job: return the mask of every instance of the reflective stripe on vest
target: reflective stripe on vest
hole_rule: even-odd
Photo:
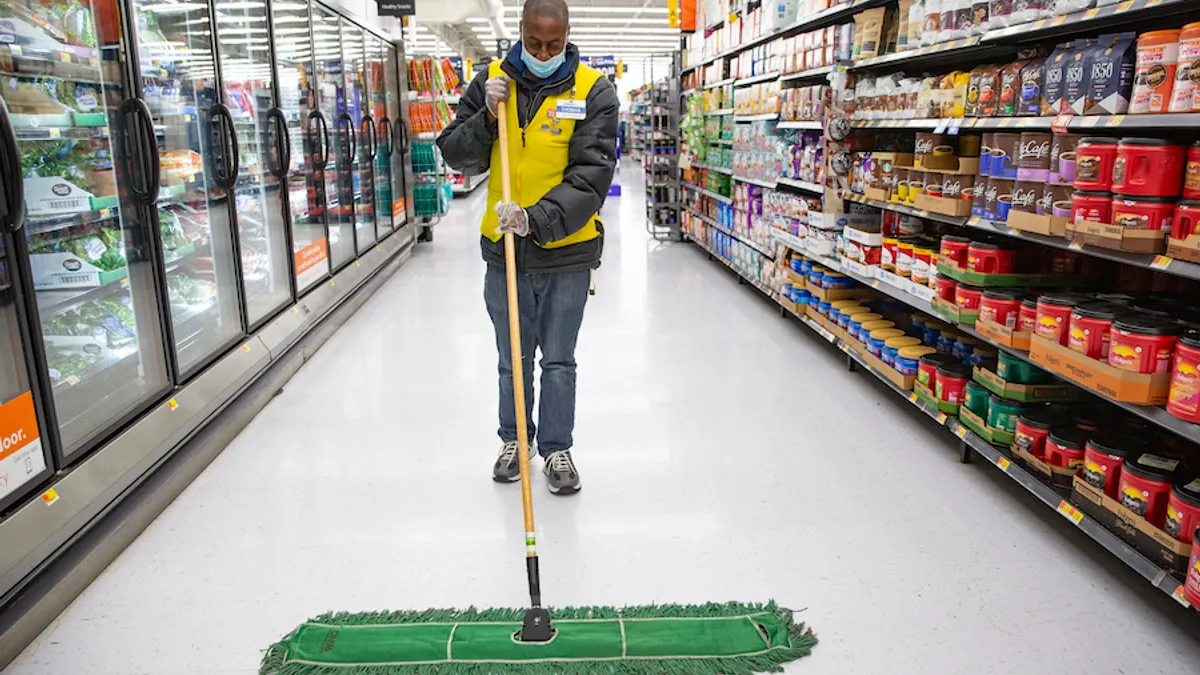
[[[604,75],[596,70],[580,63],[575,74],[575,84],[561,95],[547,96],[534,116],[528,123],[523,138],[517,111],[517,95],[512,91],[506,105],[507,135],[508,140],[513,199],[526,208],[535,204],[554,187],[561,183],[569,161],[569,143],[575,127],[575,120],[555,120],[551,113],[556,111],[559,100],[572,99],[585,100],[595,84]],[[502,197],[499,142],[492,147],[487,207],[480,227],[481,234],[494,242],[499,240],[498,220],[493,208]],[[562,239],[543,244],[543,248],[556,248],[594,239],[599,236],[598,214],[592,214],[587,223],[578,231]],[[489,78],[504,74],[500,67],[501,61],[495,60],[489,66]]]

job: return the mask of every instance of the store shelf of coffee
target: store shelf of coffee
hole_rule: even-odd
[[[1189,606],[1181,592],[1181,583],[1164,569],[1064,499],[1060,493],[1012,460],[1003,448],[993,445],[973,432],[956,417],[941,411],[915,394],[898,386],[892,379],[877,371],[862,355],[862,345],[842,339],[787,303],[780,302],[786,313],[790,313],[828,342],[834,344],[858,367],[874,376],[895,393],[952,433],[972,452],[984,458],[1045,505],[1060,514],[1077,528],[1135,571],[1157,589],[1183,605]],[[929,311],[929,303],[914,295],[905,293],[890,284],[867,284],[922,311]],[[800,240],[787,233],[776,232],[776,237],[793,249]],[[842,260],[841,272],[857,278],[861,275],[846,266],[850,261]],[[990,342],[967,327],[959,325],[960,329],[982,340]],[[799,253],[819,262],[824,259],[807,255],[801,245]]]
[[[1175,259],[1167,256],[1150,253],[1131,253],[1096,246],[1079,244],[1065,238],[1025,232],[1008,227],[1004,224],[972,216],[966,223],[966,227],[1060,249],[1076,251],[1089,256],[1099,258],[1191,279],[1200,280],[1200,264]]]
[[[776,128],[783,130],[791,129],[794,130],[802,130],[821,131],[824,127],[823,122],[816,120],[785,120],[779,122]]]
[[[732,204],[733,201],[731,197],[727,197],[718,193],[708,190],[687,182],[681,182],[681,184],[684,188],[692,190],[701,194],[715,199],[723,203]]]
[[[1008,45],[993,44],[983,45],[980,35],[926,46],[918,48],[854,61],[847,67],[854,71],[889,70],[901,67],[931,67],[944,64],[961,63],[966,56],[972,61],[987,59],[1016,52],[1016,48]]]
[[[968,219],[967,217],[951,216],[935,213],[909,206],[892,202],[885,202],[868,198],[854,193],[846,193],[842,196],[844,200],[867,205],[880,209],[889,210],[925,219],[952,225],[961,226],[965,225]]]
[[[845,3],[809,14],[784,27],[729,48],[713,56],[703,59],[696,64],[685,67],[682,71],[683,75],[702,67],[772,41],[793,36],[803,32],[808,32],[843,22],[858,12],[887,4],[890,0],[857,0],[850,3]]]
[[[716,229],[752,248],[768,259],[775,260],[774,254],[769,247],[763,245],[719,223],[715,220],[709,217],[688,209],[691,216],[698,219]]]
[[[709,254],[711,258],[720,262],[728,269],[734,272],[740,279],[741,283],[745,283],[750,285],[765,295],[773,301],[777,300],[775,292],[761,283],[749,277],[736,267],[728,260],[724,258],[702,241],[690,237],[688,238]]]
[[[1158,130],[1185,127],[1200,127],[1200,113],[1179,113],[1173,114],[1095,115],[1054,117],[1044,116],[953,118],[888,119],[876,120],[851,120],[852,128],[864,128],[933,130],[937,133],[958,134],[962,129],[999,130],[1011,128],[1015,131],[1024,130],[1050,130],[1056,127],[1065,131],[1093,131],[1100,132],[1111,129],[1124,130]]]

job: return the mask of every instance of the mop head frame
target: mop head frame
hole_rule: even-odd
[[[259,675],[549,675],[559,673],[653,675],[740,675],[781,671],[783,664],[810,654],[817,641],[811,630],[793,620],[793,611],[770,604],[716,603],[701,605],[650,605],[624,608],[590,607],[552,609],[554,635],[549,642],[520,642],[519,634],[526,609],[442,610],[324,614],[308,621],[266,651]]]

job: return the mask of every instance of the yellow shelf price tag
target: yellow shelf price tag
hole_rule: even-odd
[[[51,505],[59,500],[59,495],[55,489],[51,488],[44,492],[41,496],[42,501],[47,505]]]
[[[1184,594],[1184,588],[1181,584],[1171,595],[1178,603],[1185,607],[1191,607],[1191,603],[1189,602]]]
[[[1058,504],[1057,511],[1078,526],[1084,515],[1084,514],[1066,501],[1064,500]]]
[[[23,53],[21,47],[18,45],[9,45],[9,51],[12,56],[21,56]]]
[[[1150,264],[1150,267],[1159,270],[1166,270],[1174,261],[1174,259],[1170,257],[1158,254]]]
[[[917,393],[915,392],[911,392],[908,398],[909,398],[910,402],[914,403],[914,404],[918,402],[919,398]]]
[[[997,466],[1003,471],[1008,472],[1011,462],[1005,457],[1001,456],[997,461]]]
[[[1054,19],[1051,23],[1052,26],[1057,26],[1063,24],[1066,20],[1066,15],[1060,15]]]
[[[948,415],[944,413],[939,412],[937,416],[937,420],[939,423],[944,425],[948,419]]]
[[[954,431],[955,435],[961,440],[965,440],[968,430],[966,426],[959,424]]]
[[[57,128],[47,128],[47,132],[50,138],[61,138],[61,130]]]
[[[1072,240],[1068,245],[1068,249],[1078,251],[1083,249],[1084,244],[1078,241]]]
[[[1096,17],[1101,9],[1099,8],[1093,8],[1085,12],[1083,16],[1083,20],[1089,20]]]
[[[1106,125],[1110,127],[1119,126],[1124,121],[1126,116],[1123,114],[1119,114],[1121,115],[1116,115],[1109,119]]]
[[[1120,3],[1114,13],[1122,13],[1130,10],[1135,3],[1135,0],[1126,0]]]

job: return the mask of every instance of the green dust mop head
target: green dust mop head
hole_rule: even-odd
[[[551,609],[555,634],[549,642],[521,642],[517,637],[526,609],[442,610],[403,612],[331,613],[313,618],[267,650],[259,675],[550,675],[556,673],[658,675],[741,675],[782,671],[781,664],[809,655],[817,640],[812,631],[793,621],[792,611],[769,604],[654,605],[624,608],[596,607]]]

